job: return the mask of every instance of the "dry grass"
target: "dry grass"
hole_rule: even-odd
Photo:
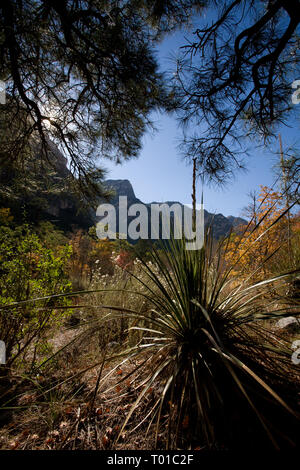
[[[106,322],[102,319],[108,314],[107,310],[96,307],[102,305],[114,305],[122,307],[145,308],[145,302],[138,296],[123,292],[124,289],[134,290],[136,283],[133,278],[117,266],[113,276],[104,275],[95,273],[91,283],[87,286],[90,290],[108,290],[76,298],[74,311],[66,325],[48,333],[48,342],[52,351],[51,358],[34,374],[24,374],[25,368],[20,365],[10,376],[9,386],[13,398],[1,412],[3,419],[0,431],[0,449],[7,449],[149,449],[153,447],[153,438],[150,433],[146,438],[143,425],[134,432],[124,432],[117,444],[116,439],[128,411],[137,397],[137,393],[134,375],[128,380],[119,385],[114,385],[137,366],[137,362],[128,362],[124,367],[114,370],[116,361],[102,363],[105,356],[118,353],[120,344],[124,345],[135,340],[132,334],[128,335],[128,321],[115,321]],[[133,428],[143,420],[143,411],[154,398],[154,390],[144,398],[132,420]],[[102,377],[109,375],[104,387],[97,387],[100,369]],[[46,357],[41,357],[39,361],[44,362]],[[139,272],[139,265],[134,268]],[[83,303],[85,308],[79,307]]]
[[[22,391],[19,395],[16,403],[17,409],[12,410],[9,421],[0,431],[0,449],[69,449],[153,449],[154,441],[150,433],[146,438],[145,433],[145,425],[132,432],[125,431],[117,444],[116,439],[128,412],[138,394],[137,388],[139,384],[135,380],[134,375],[120,385],[116,384],[139,364],[129,362],[121,368],[115,368],[117,363],[107,363],[102,370],[102,376],[109,375],[104,387],[99,388],[94,399],[95,389],[101,368],[101,364],[81,374],[77,374],[100,360],[96,345],[89,337],[89,348],[83,349],[86,338],[62,353],[56,364],[56,373],[50,376],[50,371],[40,376],[38,385],[26,383],[22,385]],[[155,391],[151,390],[140,405],[132,419],[132,427],[142,422],[144,409],[155,400]],[[54,341],[59,344],[64,332],[60,331]],[[70,330],[65,330],[65,337],[70,338]],[[78,348],[84,352],[82,356],[77,354]],[[56,384],[60,384],[51,391],[46,392]],[[71,379],[64,383],[67,378]]]
[[[162,393],[162,388],[159,382],[149,388],[134,411],[128,427],[119,435],[127,415],[141,392],[141,385],[143,378],[138,370],[139,359],[132,359],[118,367],[121,359],[117,357],[121,350],[136,343],[139,338],[139,331],[128,333],[128,328],[133,325],[132,320],[122,316],[122,308],[149,313],[149,306],[143,297],[132,292],[139,290],[143,294],[147,290],[132,276],[117,267],[113,276],[95,274],[87,289],[103,291],[76,297],[72,316],[65,325],[49,332],[48,341],[52,350],[51,359],[45,362],[45,356],[40,356],[40,362],[44,364],[34,372],[26,373],[26,368],[20,364],[11,372],[8,385],[11,391],[11,400],[1,412],[2,416],[0,432],[0,449],[25,449],[29,450],[58,449],[70,450],[75,449],[143,449],[164,448],[167,430],[167,422],[170,414],[177,411],[164,407],[161,419],[162,423],[156,442],[154,424],[147,431],[149,420],[145,419],[147,410],[151,409]],[[109,311],[103,305],[113,305],[120,308],[121,314],[119,320],[106,318]],[[134,267],[134,274],[141,277],[141,267],[138,262]],[[195,440],[193,448],[201,448],[201,443]],[[270,325],[269,335],[276,334]],[[189,427],[188,418],[182,425]]]

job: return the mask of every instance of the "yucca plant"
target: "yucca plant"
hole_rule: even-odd
[[[276,330],[275,321],[290,315],[299,316],[299,296],[288,297],[288,284],[300,280],[299,269],[253,283],[256,272],[235,276],[237,256],[232,264],[226,255],[230,236],[217,244],[208,230],[203,248],[196,251],[185,250],[185,240],[171,240],[152,250],[150,263],[148,253],[128,275],[135,282],[126,282],[126,286],[119,289],[102,289],[54,295],[41,299],[23,300],[22,305],[48,300],[54,301],[61,296],[88,296],[93,304],[67,306],[75,309],[88,307],[100,315],[92,321],[91,330],[103,328],[103,323],[118,320],[130,326],[127,344],[120,345],[112,355],[113,366],[104,377],[104,362],[109,358],[107,350],[98,363],[89,365],[74,375],[65,379],[62,384],[98,366],[100,370],[92,400],[93,405],[98,393],[107,392],[109,387],[119,393],[118,383],[131,384],[129,401],[136,397],[120,431],[120,437],[124,435],[125,427],[129,433],[139,427],[155,434],[157,447],[178,448],[244,448],[273,446],[280,448],[296,444],[298,421],[299,366],[292,362],[293,345]],[[109,291],[111,300],[122,292],[122,301],[116,301],[115,305],[108,305],[101,294]],[[114,373],[120,367],[127,371],[118,382],[108,386]],[[54,358],[50,357],[40,365],[41,369]],[[0,307],[4,312],[17,304]],[[265,261],[269,262],[272,253],[267,253]],[[50,387],[50,391],[60,386],[58,383]],[[140,304],[135,297],[140,296]],[[122,367],[127,361],[128,367]]]
[[[299,306],[285,297],[283,302],[278,301],[288,280],[299,276],[298,270],[251,285],[251,281],[238,281],[231,276],[232,267],[225,264],[226,240],[214,247],[212,236],[208,232],[203,249],[196,251],[186,251],[184,240],[171,240],[159,250],[153,249],[151,263],[141,260],[143,275],[136,275],[144,289],[140,295],[147,299],[147,311],[125,313],[132,323],[131,330],[136,330],[142,335],[137,344],[126,351],[124,361],[135,359],[138,364],[120,382],[134,376],[138,383],[139,394],[126,419],[121,434],[140,405],[147,402],[148,406],[140,425],[147,423],[151,430],[155,422],[156,438],[164,434],[166,448],[187,448],[191,446],[207,448],[230,448],[238,446],[248,447],[271,444],[276,447],[292,445],[296,426],[297,368],[291,361],[291,348],[272,328],[272,320],[299,313]],[[145,400],[149,391],[158,390],[154,401]],[[276,289],[278,296],[273,296]]]

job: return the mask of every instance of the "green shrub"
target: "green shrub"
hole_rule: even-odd
[[[49,248],[45,248],[36,234],[32,233],[30,228],[26,225],[18,227],[13,230],[8,227],[1,227],[0,235],[0,335],[2,340],[6,342],[7,364],[11,365],[18,357],[23,357],[29,346],[33,346],[43,339],[45,331],[53,324],[61,321],[62,315],[60,311],[53,308],[53,300],[43,297],[69,292],[71,286],[65,270],[65,265],[72,251],[68,245],[61,247],[56,254]],[[56,306],[67,305],[68,301],[63,297],[56,302]],[[27,301],[34,298],[41,298],[34,304]]]

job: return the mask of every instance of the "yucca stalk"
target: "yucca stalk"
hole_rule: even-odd
[[[171,240],[159,250],[153,249],[151,263],[142,260],[143,276],[137,276],[143,286],[143,293],[152,307],[146,312],[126,313],[135,322],[131,329],[139,331],[142,337],[136,346],[126,351],[127,359],[138,358],[138,367],[123,379],[138,373],[140,392],[125,421],[122,432],[150,389],[157,387],[162,391],[144,416],[150,427],[156,419],[156,437],[163,431],[166,436],[168,448],[198,444],[206,448],[228,446],[243,442],[247,446],[249,437],[261,443],[260,430],[276,448],[291,441],[282,437],[286,430],[274,429],[282,424],[282,420],[297,415],[294,409],[297,385],[297,369],[291,362],[291,350],[289,345],[270,329],[270,320],[290,315],[299,315],[299,306],[286,298],[284,306],[270,296],[270,284],[279,294],[285,283],[299,275],[299,271],[288,273],[251,285],[235,281],[231,275],[231,268],[225,265],[226,240],[214,248],[213,238],[207,233],[204,247],[197,251],[186,251],[184,240]],[[275,409],[278,419],[273,418]],[[145,283],[145,273],[148,279]]]

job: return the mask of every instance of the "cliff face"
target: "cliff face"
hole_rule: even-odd
[[[41,165],[38,145],[34,148],[31,156],[24,160],[22,170],[8,160],[0,166],[0,207],[10,207],[16,220],[21,220],[25,211],[28,220],[34,223],[44,220],[50,221],[67,232],[73,228],[89,228],[97,222],[94,210],[83,210],[82,204],[78,196],[70,193],[67,182],[70,177],[70,172],[67,166],[67,160],[59,150],[55,144],[49,141],[51,165]],[[119,196],[127,196],[128,207],[136,203],[143,203],[136,196],[129,180],[125,179],[109,179],[104,182],[104,187],[113,191],[114,195],[109,200],[118,210]],[[227,218],[221,214],[214,215],[204,210],[205,225],[211,224],[215,239],[227,234],[233,226],[247,223],[242,219],[231,216]],[[151,203],[144,203],[148,211],[148,225],[150,234],[150,209]],[[168,201],[164,203],[170,205],[177,203],[182,207],[181,203],[174,201]],[[128,217],[129,224],[135,217]],[[118,226],[119,221],[117,219],[117,231],[119,231]]]
[[[118,200],[119,196],[127,196],[128,205],[130,205],[136,203],[143,203],[137,198],[136,197],[133,188],[129,180],[125,179],[121,180],[122,179],[114,180],[109,179],[105,181],[105,186],[112,189],[115,193],[115,195],[111,198],[110,202],[114,205],[118,204]]]
[[[223,236],[227,235],[230,231],[232,227],[247,224],[247,221],[239,217],[230,216],[226,217],[222,214],[212,214],[205,210],[204,211],[204,222],[206,227],[211,225],[214,234],[214,238],[218,239]],[[149,216],[150,216],[150,208],[151,204],[162,204],[162,202],[143,203],[142,201],[136,197],[131,183],[127,180],[105,180],[105,186],[113,190],[115,194],[110,202],[118,209],[118,200],[119,196],[127,196],[128,207],[133,204],[138,203],[142,203],[147,207]],[[167,201],[163,203],[166,204],[170,207],[174,204],[179,204],[183,209],[183,204],[177,201]],[[132,218],[128,216],[128,224]],[[117,232],[118,230],[118,220],[117,222]]]
[[[10,160],[1,163],[0,170],[0,207],[10,207],[15,219],[20,221],[25,220],[34,223],[44,220],[50,221],[65,231],[70,231],[72,227],[87,228],[94,224],[94,220],[92,215],[82,211],[80,201],[75,195],[70,193],[67,182],[70,175],[67,165],[67,160],[59,150],[55,144],[49,141],[49,160],[51,163],[41,163],[40,153],[40,149],[38,145],[34,146],[30,156],[25,157],[21,167]]]

